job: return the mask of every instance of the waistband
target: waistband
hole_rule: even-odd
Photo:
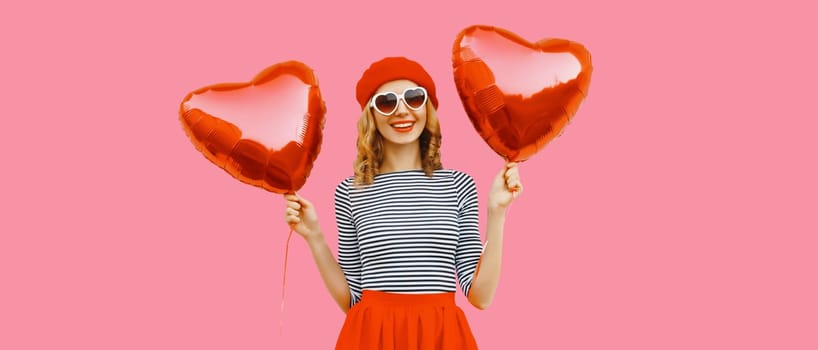
[[[361,299],[361,303],[395,304],[408,305],[416,305],[421,304],[428,305],[455,306],[455,292],[447,292],[428,294],[417,294],[395,293],[370,290],[363,290]]]

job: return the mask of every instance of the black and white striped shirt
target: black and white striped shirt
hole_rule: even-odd
[[[351,306],[358,302],[364,289],[398,293],[424,294],[456,291],[456,278],[464,294],[468,295],[473,276],[483,249],[479,231],[478,217],[479,213],[476,186],[471,176],[455,170],[436,170],[431,178],[421,170],[409,170],[375,175],[372,185],[355,188],[352,177],[345,178],[335,189],[335,208],[338,231],[338,260],[350,287]]]

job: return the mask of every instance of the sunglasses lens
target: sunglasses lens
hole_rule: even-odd
[[[404,98],[408,106],[413,109],[418,109],[423,106],[426,101],[426,94],[424,90],[419,88],[409,89],[404,92]]]
[[[378,95],[375,99],[375,106],[381,114],[388,114],[392,113],[395,109],[397,105],[398,101],[398,96],[392,92],[384,94]]]

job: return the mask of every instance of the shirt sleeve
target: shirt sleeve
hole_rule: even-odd
[[[335,196],[335,213],[338,232],[338,261],[339,265],[343,271],[350,290],[350,308],[360,300],[362,292],[361,283],[361,265],[360,254],[356,232],[352,216],[351,203],[349,194],[350,178],[347,178],[336,187]]]
[[[480,235],[479,226],[479,211],[477,190],[473,178],[467,174],[460,172],[454,172],[454,179],[457,189],[459,237],[455,255],[455,265],[458,279],[461,289],[466,296],[468,296],[474,274],[483,251],[483,246]]]

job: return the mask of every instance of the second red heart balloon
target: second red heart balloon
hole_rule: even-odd
[[[268,67],[249,82],[216,84],[198,89],[188,94],[182,102],[179,113],[183,128],[196,148],[211,162],[242,182],[280,194],[296,192],[305,184],[320,150],[326,109],[314,72],[306,65],[297,61],[288,61]]]
[[[564,39],[547,39],[532,43],[507,30],[490,26],[474,25],[463,30],[457,35],[453,48],[452,62],[455,85],[465,110],[475,129],[492,149],[508,161],[526,161],[559,134],[574,115],[588,92],[592,70],[590,54],[582,44]]]

